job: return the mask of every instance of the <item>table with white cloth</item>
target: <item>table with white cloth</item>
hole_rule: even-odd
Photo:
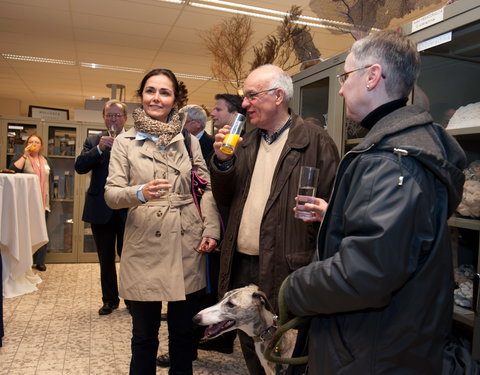
[[[42,281],[40,277],[32,272],[33,259],[32,255],[35,251],[48,242],[48,237],[39,180],[36,174],[20,174],[0,174],[0,249],[2,260],[2,270],[3,298],[9,298],[32,292],[38,289],[36,285]]]

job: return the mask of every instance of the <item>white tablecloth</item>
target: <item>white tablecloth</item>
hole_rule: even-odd
[[[36,284],[42,281],[40,277],[32,272],[32,255],[35,251],[48,242],[48,237],[45,220],[45,213],[43,208],[39,180],[35,174],[0,174],[0,247],[2,259],[3,283],[3,295],[6,299],[37,290]]]

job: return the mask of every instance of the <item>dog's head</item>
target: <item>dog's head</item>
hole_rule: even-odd
[[[257,286],[253,284],[242,288],[235,289],[226,293],[220,302],[199,312],[193,319],[194,323],[205,326],[209,326],[205,331],[206,338],[211,339],[216,337],[223,333],[236,329],[240,329],[250,336],[258,335],[267,326],[271,324],[273,314],[267,308],[267,299],[264,293],[260,291]]]

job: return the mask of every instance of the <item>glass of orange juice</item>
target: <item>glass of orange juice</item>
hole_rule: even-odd
[[[233,154],[234,150],[239,138],[241,133],[243,130],[246,118],[242,113],[238,113],[235,118],[231,126],[230,132],[226,135],[220,148],[222,152],[229,155]]]

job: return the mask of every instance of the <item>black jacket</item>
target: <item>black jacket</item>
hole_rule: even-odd
[[[418,107],[408,106],[392,112],[375,124],[364,140],[341,160],[329,206],[318,237],[318,260],[292,274],[287,280],[285,296],[289,310],[300,316],[312,316],[309,344],[309,373],[317,375],[400,374],[441,375],[442,353],[450,329],[453,307],[453,283],[451,250],[447,220],[461,200],[464,178],[465,154],[456,141],[441,127],[432,123],[430,115]]]
[[[209,158],[212,154],[214,149],[213,148],[214,138],[211,136],[205,131],[201,138],[199,139],[200,147],[201,145],[202,154],[206,162],[208,163]]]
[[[97,147],[102,136],[108,136],[106,131],[99,134],[90,136],[85,140],[81,154],[77,158],[75,162],[75,171],[80,174],[85,174],[91,171],[90,185],[87,191],[82,219],[83,221],[95,224],[106,224],[109,220],[113,211],[106,203],[104,197],[104,188],[108,174],[108,169],[110,157],[110,149],[105,150],[102,154],[99,153]],[[127,209],[121,209],[120,212],[125,221],[127,214]]]

